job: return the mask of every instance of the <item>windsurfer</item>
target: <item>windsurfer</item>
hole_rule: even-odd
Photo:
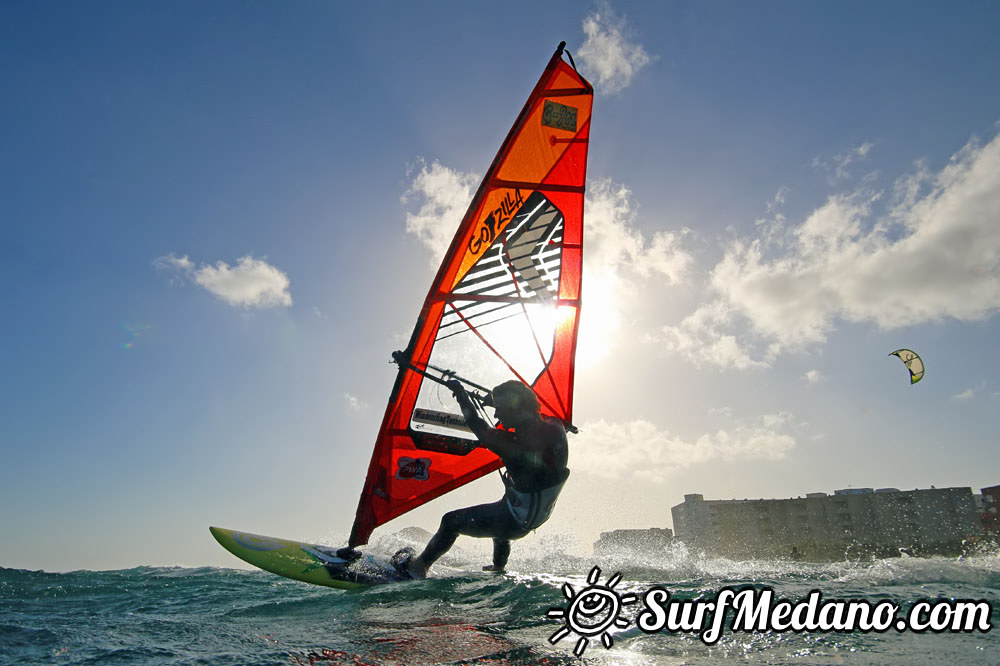
[[[506,488],[504,497],[498,502],[451,511],[443,516],[439,529],[419,556],[406,557],[397,552],[397,561],[412,577],[423,578],[432,564],[450,549],[459,535],[493,539],[493,564],[483,568],[488,571],[504,571],[510,552],[510,541],[524,537],[546,521],[568,476],[568,447],[565,428],[559,422],[541,416],[538,400],[533,391],[520,381],[512,380],[498,386],[492,391],[495,414],[504,429],[492,428],[477,413],[471,399],[459,381],[453,379],[447,383],[459,404],[466,421],[482,446],[497,454],[507,469],[503,477]]]

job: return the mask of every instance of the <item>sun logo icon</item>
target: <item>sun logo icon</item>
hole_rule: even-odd
[[[629,625],[629,620],[619,615],[622,606],[634,603],[638,598],[632,593],[622,595],[613,589],[621,581],[621,574],[617,573],[609,579],[605,585],[599,584],[601,569],[595,565],[587,577],[588,585],[577,592],[568,582],[563,585],[562,590],[564,595],[570,603],[568,608],[550,608],[545,617],[561,619],[565,624],[549,637],[549,642],[554,645],[574,631],[580,637],[574,649],[574,655],[578,657],[582,656],[592,637],[599,635],[602,644],[607,650],[613,646],[613,640],[608,630],[612,627],[623,629]]]

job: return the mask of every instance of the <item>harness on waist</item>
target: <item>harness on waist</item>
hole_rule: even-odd
[[[509,474],[501,473],[506,489],[504,500],[511,515],[520,527],[525,530],[534,530],[548,520],[554,508],[559,494],[569,476],[569,471],[567,468],[560,481],[550,486],[535,491],[527,492],[520,491],[515,488]]]

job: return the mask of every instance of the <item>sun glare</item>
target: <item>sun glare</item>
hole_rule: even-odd
[[[598,279],[588,279],[585,286],[577,346],[576,361],[578,367],[590,367],[597,364],[610,353],[616,333],[620,326],[620,316],[614,305],[613,295],[615,290],[613,279]]]

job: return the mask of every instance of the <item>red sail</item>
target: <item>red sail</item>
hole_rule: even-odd
[[[351,547],[366,543],[375,527],[501,467],[499,457],[483,448],[464,453],[474,439],[449,391],[425,375],[447,368],[479,385],[490,388],[506,380],[517,378],[534,388],[545,415],[571,423],[575,352],[581,299],[583,204],[593,89],[564,58],[561,44],[545,69],[487,173],[461,223],[426,298],[403,358],[375,445],[350,540]]]

